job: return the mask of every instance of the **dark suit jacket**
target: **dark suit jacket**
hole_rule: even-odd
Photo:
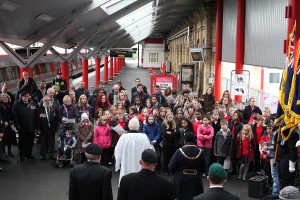
[[[136,86],[132,88],[131,91],[131,95],[133,95],[136,91],[137,93],[137,87]],[[147,92],[148,94],[146,86],[143,86],[143,90],[146,94]]]
[[[79,165],[72,169],[70,173],[69,192],[69,200],[113,200],[111,180],[112,176],[112,171],[107,168],[95,162],[86,162],[83,164]]]
[[[173,200],[172,182],[160,176],[149,170],[142,170],[137,173],[133,173],[123,176],[120,183],[120,187],[118,193],[118,200]]]
[[[37,112],[38,112],[37,129],[41,131],[41,134],[55,134],[56,131],[58,127],[59,121],[59,112],[58,107],[54,106],[50,107],[49,118],[50,126],[49,128],[48,120],[45,108],[44,106],[40,106],[42,107],[38,107]]]
[[[205,192],[193,198],[195,200],[221,200],[219,199],[226,200],[237,200],[241,199],[239,197],[228,192],[222,188],[210,188]]]

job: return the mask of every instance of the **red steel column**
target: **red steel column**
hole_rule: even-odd
[[[30,77],[29,68],[20,68],[20,74],[19,77],[20,75],[19,79],[22,80],[23,78],[23,77],[22,73],[26,71],[26,73],[27,71]]]
[[[69,87],[69,73],[68,62],[62,62],[61,65],[62,78],[66,80],[67,86],[67,90]]]
[[[237,3],[237,24],[236,43],[236,70],[243,70],[244,58],[244,47],[245,19],[245,0],[238,0]],[[242,96],[240,95],[235,95],[235,101],[237,102],[242,101]],[[242,72],[236,72],[236,74],[242,74]]]
[[[88,61],[89,60],[86,59],[82,60],[82,80],[85,84],[85,89],[88,89]]]
[[[222,49],[222,35],[223,15],[223,0],[217,0],[217,4],[216,23],[216,44],[215,63],[215,71],[214,90],[214,94],[217,102],[218,101],[220,100],[221,88],[221,69]]]
[[[121,64],[120,59],[121,58],[117,58],[117,73],[119,76]]]
[[[95,86],[97,87],[100,80],[100,64],[101,58],[97,57],[95,60]]]
[[[110,65],[109,76],[109,80],[112,81],[113,79],[113,74],[114,64],[113,57],[110,57]]]
[[[104,84],[108,84],[108,58],[106,55],[104,58]]]
[[[114,62],[113,75],[115,77],[117,73],[117,59],[118,58],[114,57]]]

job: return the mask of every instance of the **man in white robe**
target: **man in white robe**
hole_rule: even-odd
[[[142,153],[145,149],[154,149],[153,145],[151,145],[147,136],[143,133],[138,133],[139,127],[139,120],[136,118],[134,118],[130,120],[128,125],[130,130],[129,133],[123,134],[120,138],[115,148],[115,160],[116,158],[115,167],[115,171],[121,170],[120,171],[119,184],[122,177],[130,173],[138,172],[141,170],[141,166],[139,163],[140,158]]]

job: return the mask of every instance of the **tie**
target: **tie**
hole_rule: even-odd
[[[46,108],[47,112],[46,114],[47,114],[48,125],[50,128],[50,109],[48,107]]]

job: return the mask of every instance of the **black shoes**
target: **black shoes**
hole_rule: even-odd
[[[8,152],[8,156],[12,158],[16,157],[15,156],[12,152]]]
[[[33,155],[29,155],[25,157],[28,159],[36,159]]]
[[[270,195],[266,195],[268,196],[263,199],[280,199],[279,196],[271,194],[268,194]]]
[[[0,172],[4,172],[6,171],[2,168],[0,168]]]
[[[44,156],[40,156],[42,157],[39,159],[44,160],[48,157],[46,155],[42,155]]]
[[[26,160],[25,156],[20,156],[20,161],[25,161]]]

